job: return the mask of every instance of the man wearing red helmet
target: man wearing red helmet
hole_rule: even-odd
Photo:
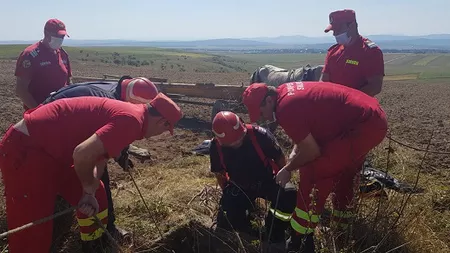
[[[20,55],[17,60],[15,72],[16,79],[16,93],[23,103],[25,109],[34,108],[47,98],[50,93],[59,89],[70,83],[70,79],[72,75],[69,57],[65,50],[61,46],[65,36],[69,36],[66,30],[65,24],[61,21],[57,19],[51,19],[46,22],[44,29],[44,38],[40,41],[27,47]]]
[[[105,238],[104,230],[94,222],[93,214],[106,226],[108,214],[106,199],[103,183],[99,179],[103,173],[102,169],[109,159],[118,157],[122,149],[134,141],[159,135],[166,131],[173,133],[174,125],[183,117],[180,108],[169,98],[160,92],[150,103],[136,104],[100,97],[83,97],[60,99],[51,103],[39,106],[24,113],[24,118],[14,125],[10,126],[0,142],[0,167],[5,188],[7,223],[10,230],[52,214],[56,196],[60,195],[73,206],[78,205],[77,216],[82,241],[92,241]],[[49,252],[52,241],[52,219],[8,236],[9,252],[13,253],[32,252]],[[83,252],[105,252],[100,249],[85,249],[90,244],[83,244]]]
[[[285,231],[289,226],[288,222],[295,206],[296,196],[296,190],[293,185],[283,188],[276,184],[274,177],[277,171],[285,165],[285,157],[274,136],[262,127],[246,124],[234,113],[227,111],[222,111],[215,115],[212,124],[212,130],[214,134],[210,149],[210,157],[211,171],[216,174],[219,185],[223,190],[217,222],[217,227],[224,229],[231,229],[252,234],[252,230],[249,216],[246,211],[254,211],[255,198],[263,198],[271,202],[270,211],[265,221],[265,236],[273,243],[284,242]]]
[[[329,24],[325,31],[327,33],[332,30],[337,43],[329,48],[325,61],[323,72],[322,81],[336,83],[357,89],[371,96],[374,96],[380,93],[382,89],[383,78],[385,74],[384,69],[384,65],[383,54],[380,48],[372,41],[360,35],[358,29],[355,12],[351,10],[346,9],[333,12],[329,15]]]
[[[345,228],[352,214],[351,206],[353,197],[353,178],[358,174],[366,154],[383,140],[387,131],[387,123],[386,116],[376,99],[358,90],[341,85],[327,82],[294,82],[281,85],[277,88],[258,83],[250,85],[243,93],[243,102],[248,110],[250,119],[253,123],[262,117],[264,120],[275,121],[281,126],[297,148],[294,157],[277,173],[276,180],[282,185],[286,184],[291,179],[291,172],[298,169],[300,177],[299,190],[297,197],[297,206],[291,220],[291,225],[294,231],[287,242],[288,252],[314,252],[313,232],[324,208],[325,201],[330,192],[334,191],[332,219],[340,226]]]
[[[129,76],[124,76],[117,82],[98,81],[81,83],[76,83],[69,86],[66,86],[51,94],[42,104],[47,104],[60,99],[67,98],[90,96],[100,97],[104,97],[137,104],[141,104],[148,103],[157,96],[158,90],[155,84],[145,77],[141,77],[133,78]],[[105,164],[103,176],[100,178],[104,185],[108,202],[108,231],[115,237],[125,237],[128,233],[126,230],[116,227],[115,222],[115,216],[113,202],[111,194],[109,175],[107,167],[107,164]],[[128,150],[130,145],[122,151],[120,156],[116,160],[123,169],[127,170],[129,166],[132,166],[132,162],[128,158]]]

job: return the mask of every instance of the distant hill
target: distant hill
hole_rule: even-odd
[[[268,37],[261,37],[237,39],[233,38],[187,41],[147,41],[125,40],[83,40],[69,39],[65,40],[64,45],[69,46],[130,46],[149,47],[172,48],[195,49],[231,49],[236,50],[243,49],[247,50],[255,49],[326,49],[336,42],[331,34],[329,36],[315,37],[309,37],[300,35],[290,36]],[[367,37],[374,41],[383,49],[399,49],[397,50],[408,49],[450,50],[450,34],[431,34],[420,36],[392,35],[368,35]],[[30,44],[36,41],[15,41],[0,41],[0,44]]]

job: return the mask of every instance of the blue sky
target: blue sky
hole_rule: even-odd
[[[336,9],[350,8],[355,10],[361,34],[394,34],[417,35],[437,33],[450,33],[450,0],[431,0],[427,1],[411,0],[327,0],[311,1],[289,0],[189,0],[108,0],[34,1],[28,0],[3,0],[0,18],[0,40],[39,40],[43,35],[43,26],[47,19],[55,17],[61,19],[66,25],[72,39],[122,39],[155,40],[178,39],[184,40],[199,39],[256,37],[263,36],[272,37],[282,35],[324,36],[323,31],[328,22],[328,14]]]

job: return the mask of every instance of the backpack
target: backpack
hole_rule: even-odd
[[[261,160],[263,161],[265,167],[268,168],[272,168],[272,172],[275,176],[276,175],[280,169],[273,159],[269,159],[264,153],[256,138],[254,131],[254,126],[250,124],[245,124],[246,129],[252,143],[252,144]],[[216,145],[222,167],[227,171],[225,164],[221,147],[216,140]],[[226,175],[227,181],[229,178],[227,172]]]

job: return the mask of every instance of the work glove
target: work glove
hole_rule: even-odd
[[[93,194],[84,193],[78,204],[79,207],[78,210],[85,215],[89,217],[90,217],[97,214],[99,210],[99,205],[97,200]]]
[[[123,150],[122,150],[119,156],[120,157],[118,157],[114,159],[124,171],[129,171],[129,169],[133,169],[134,168],[134,164],[133,163],[129,158],[128,148]]]
[[[277,174],[275,179],[277,184],[278,184],[284,188],[286,184],[290,181],[291,177],[291,172],[287,170],[284,168],[282,168]]]

